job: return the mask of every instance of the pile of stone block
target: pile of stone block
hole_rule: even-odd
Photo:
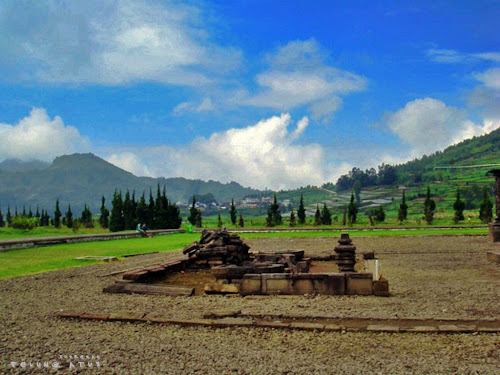
[[[244,262],[249,260],[249,255],[248,250],[251,248],[236,234],[230,234],[225,228],[213,231],[203,230],[200,241],[195,241],[183,249],[183,253],[189,256],[193,261],[193,265],[204,266],[213,266],[227,264],[242,265]]]

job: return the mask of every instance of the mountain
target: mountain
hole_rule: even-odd
[[[50,163],[38,160],[24,161],[17,159],[6,159],[0,163],[0,170],[12,172],[22,172],[45,169],[49,167]]]
[[[70,203],[73,212],[79,214],[86,202],[93,213],[98,213],[101,203],[101,196],[105,196],[109,208],[114,189],[135,191],[137,200],[144,191],[147,199],[151,188],[155,197],[158,184],[161,188],[165,186],[168,198],[173,201],[189,201],[193,194],[206,194],[211,193],[220,202],[226,202],[235,199],[240,199],[247,195],[260,192],[257,190],[244,187],[234,182],[224,184],[216,181],[191,180],[183,178],[160,178],[138,177],[124,170],[117,167],[94,155],[90,154],[74,154],[57,157],[50,166],[40,169],[19,168],[15,170],[0,167],[0,202],[3,213],[9,204],[12,211],[16,205],[21,212],[23,204],[35,211],[37,206],[48,209],[50,214],[54,210],[56,199],[60,199],[61,209],[64,213]]]

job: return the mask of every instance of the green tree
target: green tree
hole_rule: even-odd
[[[424,216],[426,221],[429,225],[432,224],[433,220],[434,213],[436,208],[436,204],[434,200],[431,197],[430,187],[428,185],[427,190],[426,199],[424,202]]]
[[[278,202],[277,201],[277,196],[275,192],[273,202],[270,206],[268,211],[268,215],[266,221],[266,226],[271,227],[282,224],[282,218]]]
[[[188,220],[192,225],[196,225],[198,215],[198,211],[199,211],[196,206],[196,197],[197,196],[193,195],[192,200],[192,204],[190,210],[190,214],[188,218]]]
[[[243,228],[244,226],[244,220],[241,212],[240,211],[239,220],[239,227]]]
[[[1,204],[0,207],[0,227],[5,227],[5,223],[2,211],[1,210]]]
[[[408,210],[408,206],[406,203],[405,191],[403,190],[402,202],[399,207],[398,214],[398,219],[401,223],[402,222],[407,219]]]
[[[290,227],[295,227],[296,225],[296,220],[294,211],[293,208],[290,214],[290,219],[289,223]]]
[[[147,219],[148,207],[146,204],[144,193],[144,192],[143,193],[137,204],[136,211],[136,216],[138,223],[142,224],[147,222]]]
[[[331,214],[325,202],[321,214],[321,223],[324,225],[331,225],[332,223]]]
[[[125,229],[124,223],[123,210],[123,203],[121,191],[115,190],[112,201],[112,207],[110,216],[109,227],[110,231],[115,232],[121,231]]]
[[[195,226],[199,228],[202,228],[202,213],[201,209],[197,209],[196,217],[195,222]]]
[[[321,225],[322,221],[321,218],[321,214],[318,204],[317,207],[314,218],[314,225]]]
[[[13,226],[12,225],[12,215],[10,209],[10,205],[8,205],[7,213],[6,216],[6,220],[9,227]]]
[[[79,221],[83,226],[87,228],[91,228],[94,226],[93,223],[92,214],[89,208],[85,203],[84,205],[84,209],[81,214],[81,217]]]
[[[236,224],[237,216],[237,210],[234,203],[234,199],[233,198],[231,203],[230,214],[231,222],[234,226]]]
[[[343,211],[343,216],[342,225],[345,226],[346,226],[347,222],[347,206],[348,205],[344,204]]]
[[[460,195],[460,190],[461,189],[457,188],[456,200],[455,201],[453,207],[455,211],[454,216],[454,222],[457,223],[464,220],[465,219],[463,214],[464,208],[465,210],[465,205],[464,201],[461,200]]]
[[[380,222],[384,222],[386,217],[386,215],[382,205],[380,205],[375,214],[375,221]]]
[[[166,196],[165,186],[162,194],[160,191],[160,187],[158,183],[157,190],[157,195],[155,203],[155,229],[167,229],[169,221],[167,210],[169,202]]]
[[[99,218],[99,223],[101,227],[106,229],[107,228],[109,227],[109,217],[110,213],[108,209],[106,208],[105,203],[105,198],[103,195],[102,198],[101,202],[102,202],[100,210],[101,214]]]
[[[65,215],[65,221],[66,225],[68,228],[72,228],[73,226],[73,215],[71,210],[71,206],[69,205],[68,204],[68,209]]]
[[[223,224],[220,213],[218,213],[218,222],[217,224],[218,228],[222,228]]]
[[[350,224],[354,224],[356,221],[358,210],[358,208],[355,202],[354,192],[353,194],[352,192],[351,197],[350,203],[348,206],[348,219]]]
[[[490,223],[493,219],[493,205],[490,198],[489,189],[486,187],[484,187],[483,192],[483,200],[481,204],[480,203],[479,216],[480,220],[484,222],[485,223]]]
[[[149,200],[147,214],[147,223],[150,228],[156,228],[156,224],[155,222],[156,220],[155,203],[151,189],[150,188]]]
[[[125,197],[123,201],[123,211],[124,227],[126,230],[130,230],[135,229],[136,225],[134,205],[131,199],[130,193],[128,189],[125,194]]]
[[[306,220],[306,211],[304,205],[303,194],[301,194],[300,200],[299,207],[297,211],[298,222],[300,225],[304,225]]]
[[[56,208],[54,212],[53,224],[55,228],[60,228],[61,224],[61,218],[62,214],[59,207],[59,201],[57,198],[56,203]]]

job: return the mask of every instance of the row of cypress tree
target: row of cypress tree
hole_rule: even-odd
[[[151,229],[175,229],[179,228],[182,222],[180,215],[180,211],[176,204],[169,201],[166,195],[165,186],[162,192],[159,186],[158,184],[156,199],[154,198],[151,189],[147,203],[144,192],[138,201],[136,201],[134,191],[131,196],[128,190],[123,199],[121,191],[115,190],[113,195],[112,206],[109,222],[109,229],[114,232],[118,231],[135,229],[138,223],[145,224]]]

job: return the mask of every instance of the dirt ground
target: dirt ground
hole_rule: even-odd
[[[63,373],[70,372],[124,374],[406,374],[500,374],[500,334],[402,334],[347,332],[313,332],[250,328],[228,328],[184,327],[135,323],[62,320],[52,315],[62,309],[106,313],[127,311],[158,312],[173,318],[198,318],[211,311],[240,310],[244,313],[282,313],[339,317],[468,319],[500,318],[500,266],[486,262],[486,251],[499,249],[499,245],[490,243],[486,237],[444,236],[394,238],[353,237],[358,253],[375,250],[381,264],[381,273],[390,283],[391,297],[357,296],[307,296],[252,298],[212,296],[176,297],[104,294],[101,289],[120,279],[121,275],[103,276],[113,272],[152,264],[178,254],[158,254],[134,257],[125,261],[52,272],[0,281],[0,373]],[[337,238],[293,239],[255,239],[247,241],[253,250],[305,249],[308,256],[332,253]],[[62,368],[57,371],[37,368],[37,362],[60,363]],[[87,356],[81,369],[75,356]],[[33,364],[34,368],[20,368],[22,361]]]

